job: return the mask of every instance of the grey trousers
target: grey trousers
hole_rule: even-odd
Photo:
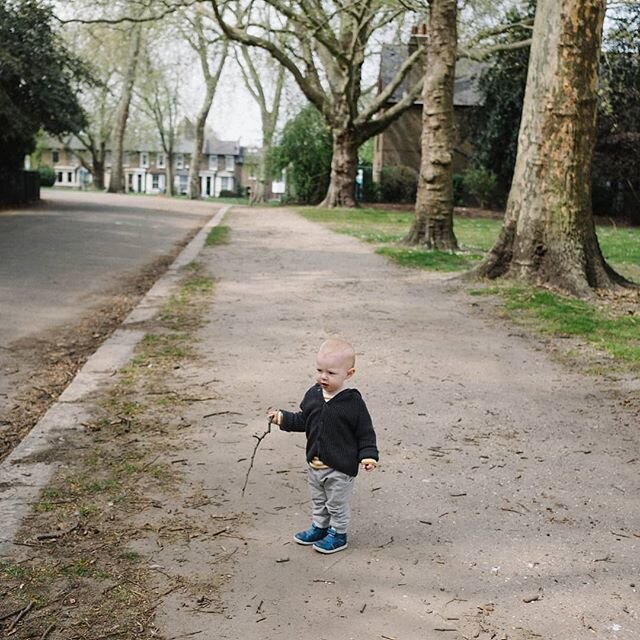
[[[308,480],[313,507],[313,524],[320,528],[332,527],[339,533],[346,533],[351,517],[351,499],[355,478],[344,473],[330,468],[317,470],[308,468]]]

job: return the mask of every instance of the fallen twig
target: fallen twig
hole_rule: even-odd
[[[57,532],[53,532],[38,534],[35,537],[36,540],[42,540],[55,539],[63,537],[68,534],[74,531],[79,525],[79,521],[69,529]]]
[[[20,611],[15,619],[9,626],[6,631],[6,635],[10,635],[11,633],[19,622],[33,607],[36,602],[32,601]]]
[[[40,640],[44,640],[55,627],[57,622],[53,622],[48,626],[40,637]]]
[[[17,609],[1,616],[0,617],[0,622],[13,616],[20,613],[23,609],[23,607],[19,608],[21,609]]]
[[[246,474],[244,483],[242,489],[242,496],[244,496],[250,473],[252,469],[254,464],[255,458],[258,448],[262,441],[271,431],[271,427],[272,423],[270,418],[268,424],[268,428],[262,435],[258,436],[255,435],[253,436],[257,441],[250,459],[250,464]]]
[[[203,418],[213,417],[214,416],[231,414],[232,415],[242,415],[238,412],[226,410],[222,410],[224,411],[218,411],[210,413],[204,415]]]

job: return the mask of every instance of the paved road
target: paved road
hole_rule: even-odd
[[[48,190],[43,192],[43,202],[32,208],[0,212],[0,347],[7,358],[7,348],[15,341],[72,321],[83,312],[101,301],[101,294],[117,285],[119,280],[134,273],[155,258],[169,252],[191,232],[204,224],[216,210],[216,206],[208,203],[169,200],[165,198]],[[9,368],[3,367],[0,353],[0,393],[7,393]]]

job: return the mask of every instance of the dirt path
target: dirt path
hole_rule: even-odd
[[[490,638],[564,640],[594,638],[639,639],[640,513],[638,509],[640,442],[633,416],[626,412],[613,382],[597,382],[555,365],[541,343],[507,327],[439,276],[396,268],[354,239],[336,235],[285,210],[235,210],[224,223],[231,226],[231,244],[206,250],[200,258],[218,280],[207,324],[199,333],[201,358],[177,372],[175,388],[190,389],[212,383],[218,399],[192,404],[181,417],[187,425],[175,442],[175,456],[184,461],[185,492],[207,496],[202,504],[174,509],[209,534],[161,548],[150,538],[131,545],[164,571],[222,584],[222,601],[207,607],[197,589],[173,591],[163,601],[155,621],[163,636],[255,640],[314,638],[321,640]],[[382,465],[376,472],[358,476],[349,550],[327,557],[291,543],[292,534],[310,522],[301,436],[274,432],[263,441],[244,498],[241,491],[255,439],[266,428],[265,413],[269,404],[294,409],[313,379],[313,358],[320,341],[334,333],[352,339],[359,355],[355,384],[365,396],[377,426]],[[241,523],[233,532],[215,526],[231,515]]]

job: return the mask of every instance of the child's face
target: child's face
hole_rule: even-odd
[[[352,365],[352,359],[339,352],[329,352],[321,350],[317,353],[316,366],[316,381],[328,394],[335,394],[342,388],[345,382],[355,373],[355,369]]]

